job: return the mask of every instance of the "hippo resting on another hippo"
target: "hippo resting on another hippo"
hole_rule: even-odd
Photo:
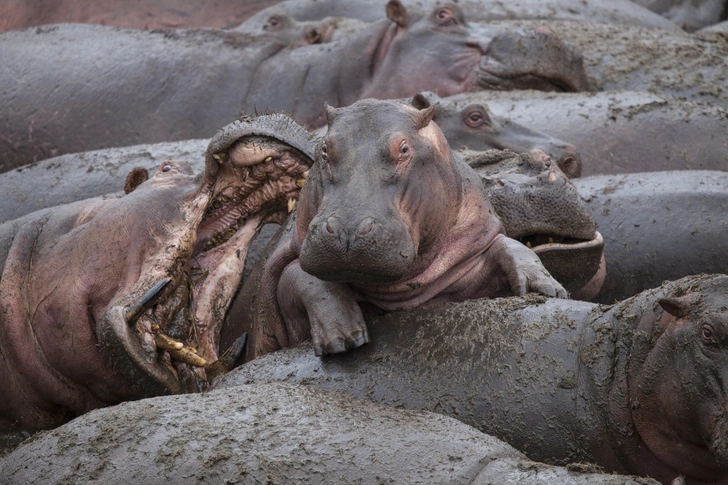
[[[343,106],[365,97],[407,97],[425,89],[447,94],[483,89],[536,88],[550,90],[582,90],[588,85],[579,54],[549,33],[534,29],[509,29],[467,23],[457,6],[446,4],[427,14],[407,10],[396,0],[387,3],[388,19],[379,21],[338,41],[289,49],[284,41],[266,36],[253,38],[235,31],[188,31],[144,32],[85,25],[65,25],[1,34],[0,104],[6,107],[6,115],[0,119],[0,171],[52,156],[98,148],[211,136],[216,128],[234,119],[240,110],[247,112],[283,111],[312,126],[324,124],[323,102]]]
[[[553,296],[567,296],[563,287],[551,277],[536,255],[524,245],[504,235],[503,226],[487,200],[479,175],[459,158],[455,158],[438,126],[431,122],[434,109],[417,110],[401,102],[366,99],[346,108],[327,108],[328,132],[321,142],[317,160],[302,191],[295,220],[288,228],[266,265],[255,317],[266,321],[257,325],[252,354],[258,355],[292,345],[312,336],[317,354],[342,352],[368,342],[367,331],[357,301],[368,301],[385,310],[414,307],[429,302],[455,301],[484,296],[498,296],[536,291]],[[550,161],[546,177],[550,178]]]
[[[591,461],[609,471],[649,476],[668,484],[681,473],[689,484],[727,483],[728,477],[728,348],[728,275],[692,276],[640,294],[612,307],[577,301],[530,297],[471,301],[392,313],[367,321],[372,343],[351,352],[322,359],[315,357],[309,344],[272,353],[250,362],[212,383],[214,388],[273,380],[304,383],[407,409],[429,410],[448,415],[504,440],[526,453],[529,458],[554,464]]]
[[[0,473],[4,484],[41,484],[84,483],[91,478],[100,483],[173,484],[225,483],[326,484],[495,484],[550,485],[556,482],[565,485],[655,485],[653,480],[578,471],[531,462],[509,445],[453,419],[434,413],[396,409],[317,389],[280,383],[271,383],[230,388],[201,395],[165,396],[94,411],[57,429],[34,438],[0,461]]]
[[[40,211],[0,226],[0,343],[0,385],[7,395],[0,405],[0,428],[38,429],[55,426],[90,409],[147,396],[203,389],[211,377],[226,370],[240,354],[240,340],[230,353],[219,352],[218,338],[226,311],[239,283],[249,242],[265,222],[283,220],[310,166],[314,147],[310,134],[284,115],[270,115],[256,119],[237,122],[220,131],[210,143],[203,173],[195,177],[185,162],[165,162],[148,182],[128,186],[129,195],[119,198],[96,198]]]

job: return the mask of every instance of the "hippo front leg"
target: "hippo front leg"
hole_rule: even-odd
[[[344,283],[323,281],[303,271],[296,260],[283,271],[277,289],[278,300],[285,325],[291,342],[299,343],[307,338],[309,330],[316,356],[341,353],[369,342],[369,337],[362,313],[348,285]]]
[[[518,296],[522,296],[529,292],[536,292],[550,297],[567,298],[568,294],[561,284],[553,278],[534,252],[516,240],[506,237],[501,237],[492,244],[491,250],[496,262],[504,273],[513,294]]]

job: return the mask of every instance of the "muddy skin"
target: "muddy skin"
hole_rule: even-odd
[[[569,177],[580,177],[582,172],[581,157],[574,147],[562,141],[513,122],[508,118],[494,115],[485,102],[475,102],[465,105],[460,105],[450,101],[450,97],[444,99],[431,92],[417,94],[408,102],[418,109],[423,109],[435,104],[434,120],[443,132],[453,150],[466,149],[476,151],[483,151],[493,149],[506,149],[521,153],[534,149],[542,150],[555,160],[561,170]]]
[[[529,485],[563,484],[570,485],[652,485],[658,482],[631,477],[589,473],[532,462],[507,444],[450,418],[433,413],[396,409],[313,388],[280,383],[242,386],[200,395],[169,396],[122,404],[113,408],[94,411],[55,430],[38,435],[0,462],[0,473],[7,484],[45,483],[81,483],[91,479],[111,483],[157,484],[163,482],[179,484],[217,483],[334,484],[430,483],[469,484],[519,483]]]
[[[587,21],[591,23],[608,23],[655,27],[666,29],[678,29],[677,25],[661,16],[628,0],[616,0],[607,3],[593,0],[522,0],[512,1],[507,4],[497,0],[458,0],[458,4],[470,21],[485,21],[527,19],[541,19]],[[334,0],[286,0],[268,9],[264,9],[250,18],[259,20],[263,18],[273,9],[284,10],[294,18],[300,20],[319,20],[329,16],[338,16],[351,17],[371,22],[382,18],[383,13],[377,9],[382,4],[381,0],[360,0],[341,2]],[[435,0],[416,0],[407,4],[425,10],[433,9],[439,2]]]
[[[506,96],[493,92],[485,92],[461,94],[439,100],[441,110],[449,112],[464,110],[467,106],[486,103],[495,114],[538,131],[570,142],[577,148],[583,163],[583,175],[613,174],[675,170],[728,170],[728,142],[724,134],[728,132],[728,108],[719,105],[694,102],[667,95],[641,92],[575,93],[568,95],[554,93],[514,92]],[[446,133],[449,139],[457,133],[467,133],[464,128]]]
[[[202,390],[212,377],[227,370],[242,350],[239,346],[228,353],[217,344],[226,310],[239,283],[249,243],[265,222],[282,222],[309,168],[314,146],[309,133],[282,114],[238,121],[219,131],[208,147],[204,173],[195,176],[188,163],[172,161],[164,162],[152,177],[121,198],[96,198],[40,211],[0,226],[2,273],[0,280],[1,336],[0,382],[9,392],[0,406],[0,427],[4,430],[42,429],[56,426],[89,410],[127,400],[156,395]]]
[[[327,108],[328,132],[321,142],[316,164],[302,191],[295,224],[267,262],[257,305],[253,349],[255,356],[292,345],[312,336],[317,354],[342,352],[369,341],[357,301],[368,301],[385,310],[417,306],[429,301],[454,301],[481,296],[524,294],[530,290],[564,298],[566,290],[550,276],[533,251],[503,234],[503,227],[487,201],[478,175],[464,162],[454,157],[442,133],[431,120],[433,109],[417,110],[399,101],[380,101],[368,99],[346,108]],[[433,193],[449,194],[450,202],[434,204]]]
[[[691,32],[718,23],[728,18],[728,8],[723,0],[632,0],[636,3],[645,7],[652,11],[657,13],[668,19],[685,30]]]
[[[382,20],[339,41],[295,48],[274,35],[250,36],[241,32],[180,30],[161,32],[132,31],[77,24],[3,33],[2,40],[0,85],[7,86],[0,95],[9,115],[0,119],[2,171],[52,156],[107,147],[212,136],[216,129],[234,119],[241,110],[247,113],[278,111],[292,114],[299,122],[314,126],[324,123],[323,102],[344,106],[364,97],[407,97],[427,89],[449,94],[478,89],[509,89],[528,87],[551,90],[582,90],[587,82],[579,54],[552,35],[534,28],[510,30],[466,23],[456,6],[444,6],[427,13],[408,11],[395,0],[388,7],[390,19]],[[512,56],[519,42],[528,46],[528,51]],[[416,62],[426,50],[428,62]],[[22,80],[42,78],[42,82],[26,83]],[[329,67],[338,64],[336,73]]]
[[[656,287],[666,280],[673,280],[690,274],[709,273],[728,273],[728,246],[724,243],[728,238],[728,222],[724,216],[728,207],[728,172],[702,171],[683,171],[587,177],[573,181],[604,238],[604,251],[606,262],[606,279],[595,301],[609,303],[626,298],[646,289]]]
[[[613,307],[578,301],[550,299],[541,296],[473,301],[401,311],[367,319],[372,342],[348,353],[324,358],[315,357],[310,343],[266,355],[234,370],[214,383],[214,389],[250,383],[280,380],[325,388],[400,408],[427,410],[451,416],[508,442],[532,459],[553,464],[592,462],[606,470],[654,477],[666,485],[683,473],[688,484],[724,483],[727,478],[725,369],[727,364],[728,312],[726,305],[728,275],[691,276],[644,292]]]

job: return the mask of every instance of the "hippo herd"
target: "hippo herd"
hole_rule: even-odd
[[[715,0],[564,0],[501,2],[490,0],[311,0],[129,3],[123,13],[108,1],[63,0],[52,8],[35,1],[0,8],[0,315],[0,483],[325,483],[728,484],[728,121],[728,37],[725,32],[728,4]]]

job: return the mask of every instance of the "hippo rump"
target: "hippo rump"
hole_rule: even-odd
[[[211,136],[217,128],[233,120],[241,110],[248,113],[279,111],[291,114],[300,122],[315,126],[324,124],[323,102],[343,106],[365,97],[408,97],[424,89],[450,94],[479,89],[506,89],[529,88],[576,91],[586,89],[587,81],[579,54],[553,35],[537,29],[504,28],[467,23],[458,7],[448,4],[426,14],[405,8],[396,0],[387,3],[388,17],[333,42],[294,48],[279,34],[251,36],[243,32],[206,30],[138,31],[78,24],[66,24],[1,34],[0,81],[0,103],[8,108],[1,122],[0,171],[56,155],[99,148]]]
[[[530,92],[511,92],[506,96],[493,92],[468,93],[442,98],[432,93],[421,93],[412,99],[411,103],[419,109],[433,103],[437,105],[435,118],[454,149],[464,146],[475,151],[490,148],[496,137],[498,141],[517,137],[520,142],[528,140],[551,155],[567,174],[570,170],[562,165],[566,162],[573,164],[576,156],[583,175],[610,174],[673,170],[728,170],[728,143],[725,135],[728,131],[728,111],[725,107],[689,101],[671,96],[643,92],[557,93]],[[534,130],[539,134],[529,138],[526,130]],[[569,142],[549,142],[549,136]],[[489,120],[474,126],[483,118]]]
[[[348,353],[321,358],[315,356],[310,343],[269,354],[244,365],[213,382],[215,389],[274,380],[305,384],[346,393],[399,408],[429,410],[448,415],[502,439],[525,453],[530,459],[555,464],[578,462],[595,463],[606,471],[649,476],[667,484],[682,474],[688,484],[726,483],[728,479],[728,401],[725,370],[728,366],[728,275],[698,275],[667,283],[610,307],[581,301],[550,299],[534,294],[524,298],[486,299],[394,312],[367,321],[372,342]]]
[[[255,313],[256,322],[251,357],[313,338],[316,354],[341,352],[369,341],[358,301],[367,301],[385,310],[417,306],[427,302],[449,301],[536,291],[553,296],[567,296],[563,286],[553,279],[532,250],[503,234],[503,226],[487,199],[479,175],[460,158],[456,158],[436,124],[431,122],[434,109],[416,110],[401,101],[365,99],[345,108],[327,108],[328,130],[320,145],[314,166],[301,193],[295,220],[287,225],[263,271]],[[558,169],[541,151],[544,158],[541,168],[547,181],[551,177],[551,168]]]
[[[521,19],[538,19],[569,20],[634,25],[667,29],[677,29],[676,24],[628,0],[617,0],[606,2],[595,0],[521,0],[511,1],[507,5],[497,0],[458,0],[457,4],[472,21],[485,21]],[[344,2],[333,0],[286,0],[252,15],[251,20],[262,21],[273,11],[285,11],[297,20],[319,20],[329,16],[351,17],[367,21],[376,21],[382,17],[382,12],[378,8],[384,0],[351,0]],[[415,0],[413,4],[428,11],[441,2],[437,0]]]
[[[0,462],[0,474],[5,484],[41,484],[80,483],[92,478],[105,483],[159,484],[233,483],[320,484],[441,483],[462,484],[517,483],[530,485],[558,483],[568,485],[652,485],[658,482],[641,478],[590,473],[532,462],[510,446],[451,418],[427,412],[396,409],[318,389],[281,383],[240,386],[199,395],[165,396],[94,411],[59,428],[34,438]]]
[[[165,161],[147,182],[145,170],[132,172],[126,195],[120,198],[97,198],[42,210],[0,226],[0,353],[0,385],[8,391],[0,407],[0,430],[39,429],[52,427],[95,408],[145,396],[202,390],[213,376],[227,370],[240,355],[244,341],[239,339],[229,350],[219,348],[218,339],[224,316],[240,280],[248,245],[264,222],[284,220],[309,168],[314,147],[310,134],[283,114],[237,121],[219,132],[209,144],[204,173],[196,176],[185,162]]]
[[[634,295],[640,291],[660,285],[663,281],[677,279],[690,274],[709,273],[728,273],[728,217],[728,172],[702,171],[675,171],[587,177],[573,181],[604,239],[604,253],[606,261],[606,276],[594,302],[610,303]]]

